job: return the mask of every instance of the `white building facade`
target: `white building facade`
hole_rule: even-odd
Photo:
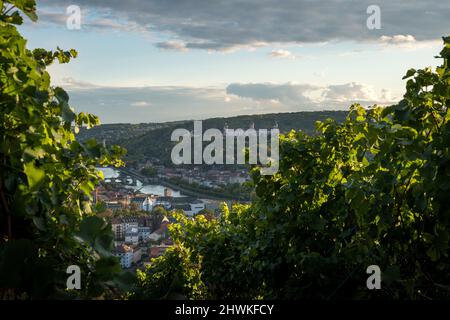
[[[129,227],[125,232],[125,243],[128,244],[137,244],[139,241],[139,236],[138,227]]]
[[[133,260],[134,256],[133,251],[130,247],[123,245],[118,247],[117,247],[113,253],[113,255],[119,258],[121,267],[125,269],[131,267]]]

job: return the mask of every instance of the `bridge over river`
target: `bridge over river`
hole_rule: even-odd
[[[118,178],[122,181],[126,181],[131,178],[132,180],[131,185],[137,186],[139,181],[144,185],[151,184],[155,184],[170,188],[170,189],[180,191],[181,194],[185,195],[204,199],[217,200],[224,200],[222,201],[231,200],[236,200],[223,196],[224,197],[213,195],[199,191],[185,188],[182,186],[177,185],[166,180],[157,178],[158,177],[152,178],[148,177],[130,168],[119,168],[115,169],[120,173]]]
[[[147,184],[158,183],[157,178],[150,178],[132,169],[128,168],[120,168],[116,170],[119,172],[119,178],[123,181],[127,181],[128,177],[132,179],[131,185],[137,185],[137,181],[139,181],[143,184]]]

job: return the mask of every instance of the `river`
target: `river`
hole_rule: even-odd
[[[141,181],[137,181],[137,185],[135,186],[127,185],[124,187],[134,189],[145,194],[151,194],[155,195],[164,196],[164,190],[168,188],[161,185],[143,185]],[[119,171],[115,169],[111,168],[96,168],[103,172],[106,182],[110,181],[114,178],[118,183],[121,180],[115,178],[119,178]],[[183,195],[178,191],[172,190],[172,197],[180,197]]]

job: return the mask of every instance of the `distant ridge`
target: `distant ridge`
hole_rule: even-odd
[[[98,126],[88,130],[84,129],[80,130],[79,137],[82,140],[94,138],[100,141],[104,141],[108,144],[117,144],[125,147],[128,151],[128,156],[129,160],[158,159],[163,163],[167,164],[172,146],[170,138],[172,131],[177,128],[185,128],[189,130],[193,130],[193,120],[158,123],[124,124],[106,124]],[[348,111],[306,111],[304,112],[279,113],[213,118],[202,120],[203,129],[214,128],[223,129],[225,125],[231,129],[235,129],[239,128],[246,129],[253,125],[257,129],[263,128],[268,129],[272,128],[277,125],[282,133],[292,130],[301,130],[310,134],[314,133],[316,121],[323,121],[330,118],[340,122],[344,121]]]

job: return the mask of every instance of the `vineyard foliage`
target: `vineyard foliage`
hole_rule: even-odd
[[[20,11],[33,21],[37,21],[35,0],[0,0],[0,209],[0,298],[11,299],[94,297],[113,295],[125,280],[116,257],[111,257],[112,239],[111,227],[104,221],[96,217],[91,207],[92,193],[102,176],[95,168],[100,165],[121,165],[119,158],[124,152],[120,147],[113,147],[108,149],[92,140],[80,143],[75,136],[81,126],[92,127],[100,122],[96,116],[84,113],[75,113],[70,106],[68,94],[61,88],[51,86],[49,73],[45,69],[56,60],[65,64],[78,55],[75,50],[65,51],[59,48],[55,51],[40,49],[30,50],[26,48],[26,41],[15,27],[23,22]],[[81,290],[66,290],[67,268],[71,265],[79,265],[83,277]]]

